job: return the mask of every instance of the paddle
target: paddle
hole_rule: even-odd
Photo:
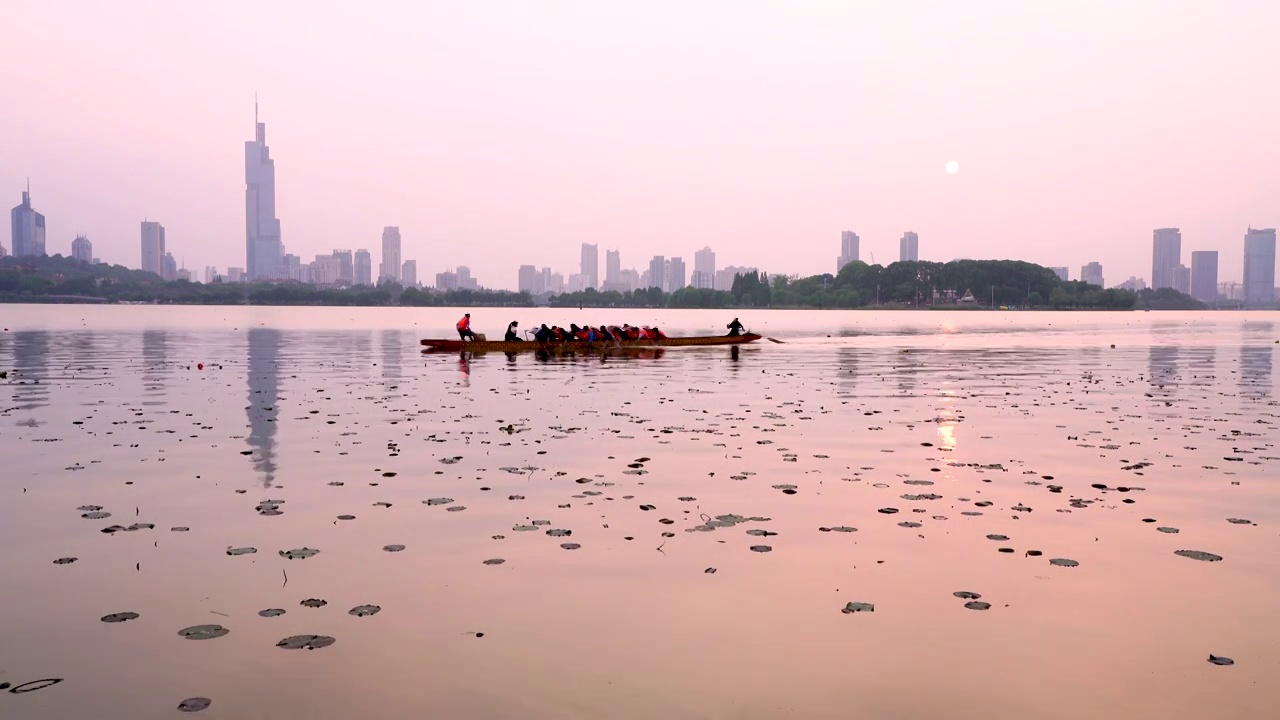
[[[771,342],[779,344],[785,344],[784,341],[779,340],[771,337],[766,337],[765,339]]]

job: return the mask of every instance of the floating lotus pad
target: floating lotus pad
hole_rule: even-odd
[[[534,531],[538,530],[538,527],[533,525],[517,525],[512,528],[513,531],[518,532],[525,532]]]
[[[1234,660],[1230,658],[1222,656],[1217,656],[1210,654],[1208,661],[1209,663],[1222,666],[1234,665]]]
[[[1197,550],[1177,550],[1174,554],[1187,558],[1209,562],[1215,562],[1223,560],[1223,557],[1215,554]]]
[[[53,564],[62,565],[71,563],[76,562],[78,558],[72,557],[64,557],[53,560]]]
[[[776,536],[778,533],[770,531],[766,529],[758,528],[754,528],[746,531],[746,534],[753,536],[763,537]]]
[[[874,604],[862,602],[850,602],[842,609],[842,613],[847,614],[862,612],[874,612],[875,609]]]
[[[270,618],[279,616],[285,614],[286,610],[279,608],[268,608],[270,609],[265,609],[258,612],[259,616]]]
[[[111,517],[111,513],[103,511],[90,511],[82,514],[81,518],[94,520],[99,519],[103,519]]]
[[[171,528],[171,532],[188,532],[190,527],[183,526],[176,526]]]
[[[1010,537],[1000,534],[988,534],[986,537],[987,539],[995,541],[1008,541]]]
[[[423,501],[426,504],[430,506],[447,505],[453,503],[455,499],[443,497],[439,497],[437,498],[433,498]]]
[[[337,516],[337,519],[345,521],[352,520],[356,519],[356,516],[347,514]]]
[[[567,529],[550,529],[546,531],[547,536],[558,537],[564,537],[572,535],[572,531]]]
[[[383,547],[383,550],[389,552],[399,552],[404,550],[406,546],[399,544],[391,544]]]
[[[976,600],[981,598],[980,594],[968,591],[957,591],[953,592],[953,596],[961,599],[972,600]]]
[[[286,551],[278,551],[280,556],[290,560],[297,559],[307,559],[321,552],[317,549],[305,547],[304,548],[294,549]]]
[[[818,529],[822,532],[832,532],[849,533],[856,532],[857,528],[846,526],[836,526],[834,527],[821,527]]]
[[[1063,567],[1077,567],[1080,563],[1072,559],[1066,558],[1053,558],[1048,561],[1051,565]]]
[[[348,614],[358,617],[362,617],[371,616],[381,611],[381,607],[377,605],[360,605],[349,610]]]
[[[1176,534],[1180,532],[1179,528],[1169,527],[1159,527],[1155,529],[1162,533],[1172,534]]]
[[[315,598],[309,598],[300,602],[300,605],[311,608],[319,608],[327,605],[328,604],[326,600]]]
[[[330,636],[316,635],[296,635],[284,639],[278,642],[275,646],[285,649],[293,650],[300,649],[314,650],[329,646],[335,643],[336,639]]]
[[[103,506],[93,505],[85,505],[77,508],[78,511],[85,512],[95,512],[103,510]]]
[[[229,633],[228,629],[220,625],[211,624],[192,626],[183,629],[177,632],[183,638],[191,640],[200,640],[213,639],[225,636]]]
[[[454,505],[456,506],[451,506],[446,508],[446,512],[458,512],[466,510],[466,506],[458,505]]]
[[[767,553],[772,551],[772,547],[768,545],[753,545],[749,547],[751,551],[761,553]]]
[[[1245,525],[1253,524],[1251,520],[1240,518],[1228,518],[1227,522],[1232,524]]]
[[[178,704],[177,709],[181,712],[199,712],[208,708],[212,702],[209,698],[197,697],[184,700]]]
[[[580,548],[582,546],[577,543],[568,542],[570,543],[561,543],[560,547],[567,550],[575,550]]]
[[[985,611],[991,607],[990,603],[984,601],[974,600],[966,603],[964,607],[972,610]]]
[[[499,565],[505,563],[505,559],[501,558],[491,558],[483,561],[483,564],[490,565]]]
[[[130,612],[121,612],[106,615],[101,618],[101,621],[107,623],[120,623],[139,618],[140,617],[138,613]]]
[[[252,547],[245,547],[233,548],[229,547],[226,551],[226,555],[237,556],[257,553],[257,549]]]

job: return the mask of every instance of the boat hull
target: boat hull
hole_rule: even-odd
[[[739,345],[754,342],[761,339],[760,335],[747,333],[739,336],[674,337],[657,340],[598,341],[594,342],[572,341],[541,343],[529,341],[525,342],[491,341],[464,341],[456,339],[424,339],[420,341],[428,352],[531,352],[540,350],[551,352],[604,350],[623,348],[636,348]]]

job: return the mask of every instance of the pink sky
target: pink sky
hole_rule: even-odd
[[[336,248],[369,248],[378,263],[382,226],[400,225],[406,258],[418,259],[420,279],[463,263],[488,287],[513,287],[522,262],[576,273],[580,242],[622,250],[623,267],[643,268],[652,254],[685,257],[710,244],[719,262],[801,275],[832,271],[844,228],[861,234],[863,259],[897,260],[897,240],[907,228],[919,232],[921,259],[1014,258],[1070,267],[1073,280],[1084,262],[1102,261],[1108,284],[1150,274],[1151,229],[1180,226],[1185,264],[1194,249],[1220,250],[1220,279],[1239,279],[1244,229],[1280,225],[1280,2],[1156,0],[915,2],[650,0],[646,2],[217,2],[54,0],[7,4],[0,50],[0,201],[11,208],[30,175],[35,206],[48,217],[48,251],[68,254],[76,232],[85,232],[104,261],[139,265],[139,222],[145,217],[164,223],[170,250],[190,268],[244,266],[243,142],[252,137],[253,94],[258,91],[277,172],[278,205],[286,248],[307,260]],[[949,159],[961,163],[956,176],[943,171]]]

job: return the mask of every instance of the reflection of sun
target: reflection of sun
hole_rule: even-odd
[[[941,446],[947,449],[954,449],[957,443],[957,439],[954,434],[955,425],[951,424],[944,424],[939,426],[938,433],[941,442]]]

